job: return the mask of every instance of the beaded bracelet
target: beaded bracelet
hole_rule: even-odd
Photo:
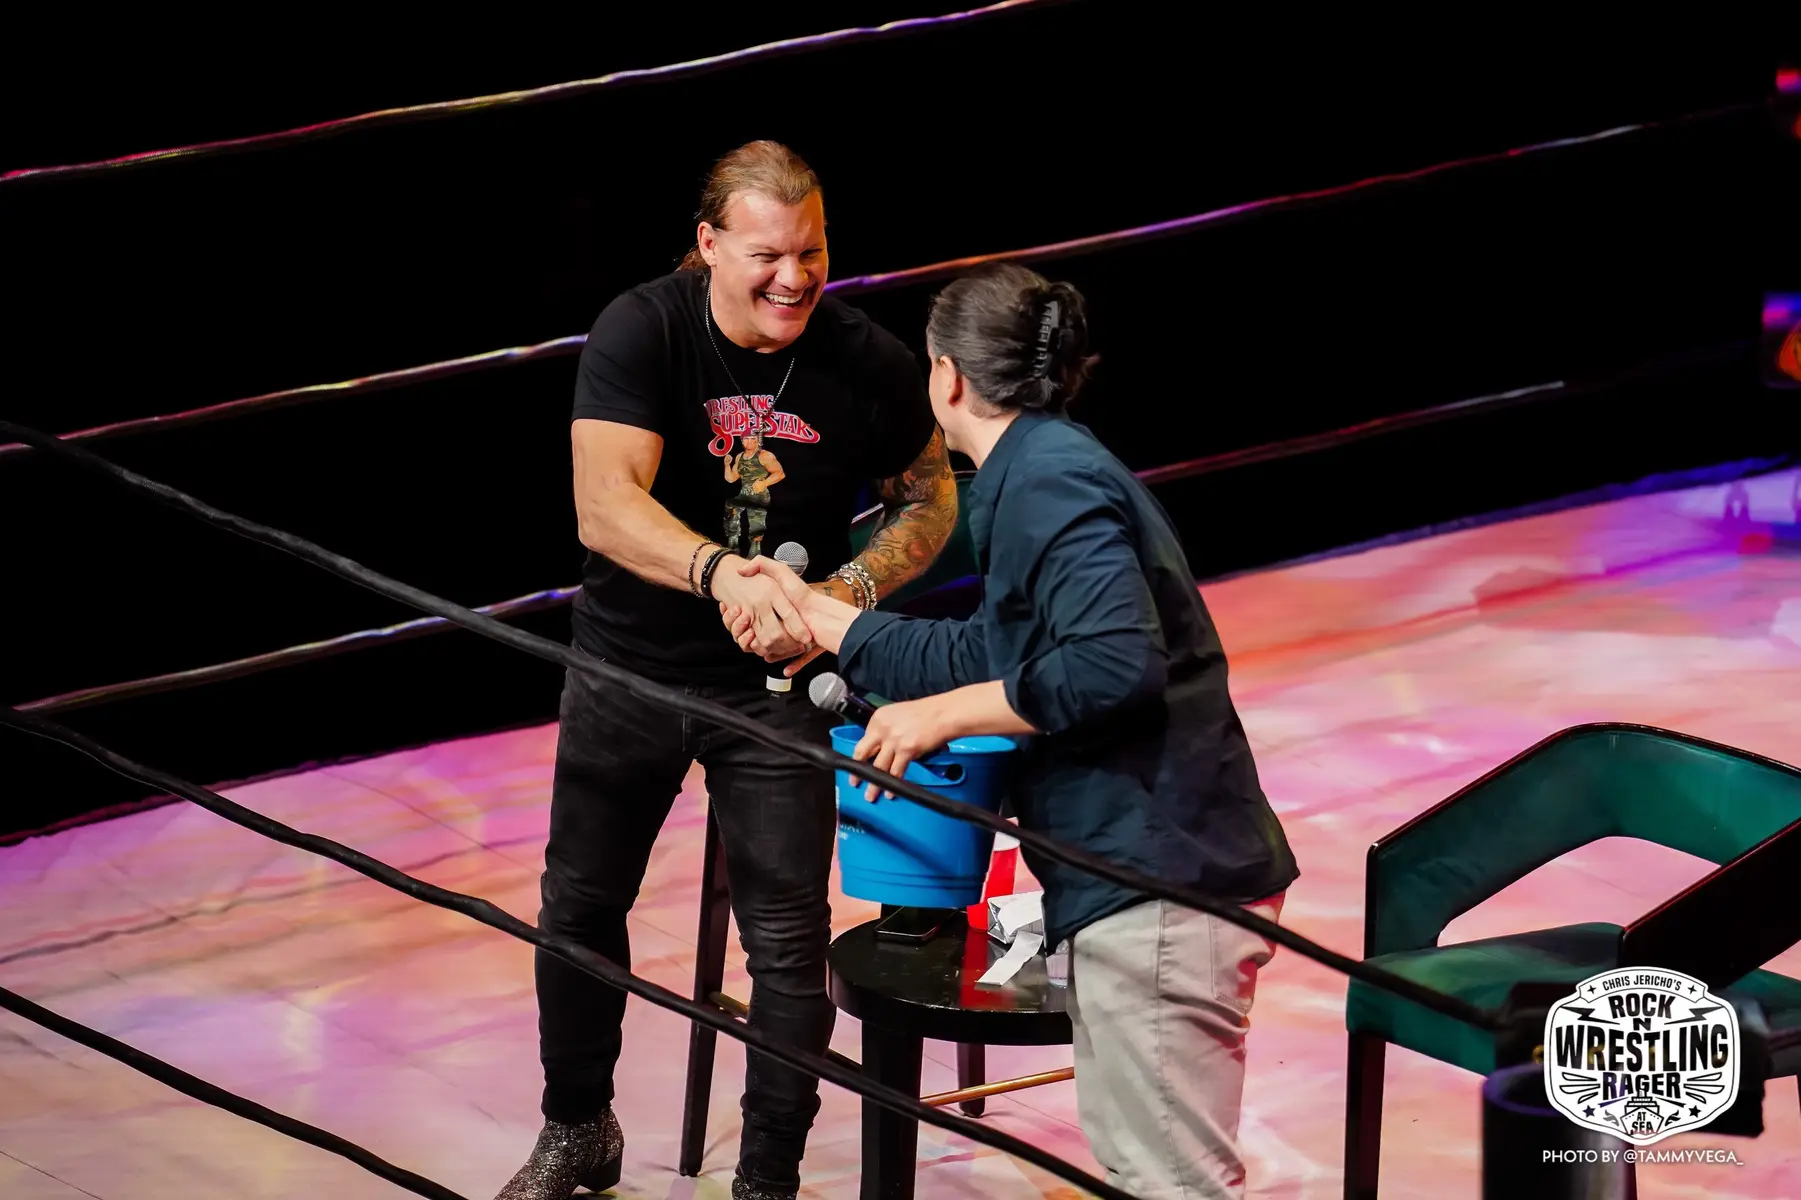
[[[687,571],[687,580],[691,595],[697,598],[704,598],[695,570],[701,551],[714,543],[704,540],[695,547]]]

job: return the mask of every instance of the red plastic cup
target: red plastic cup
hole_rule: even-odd
[[[988,921],[988,902],[992,897],[1012,895],[1014,891],[1019,851],[1017,838],[998,833],[994,840],[990,866],[985,885],[982,902],[968,907],[968,921],[973,928],[987,929]]]

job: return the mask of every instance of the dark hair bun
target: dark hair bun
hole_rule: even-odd
[[[1075,287],[1065,282],[1051,283],[1028,268],[1002,262],[981,267],[946,287],[934,300],[926,334],[933,353],[949,356],[986,403],[1001,408],[1022,408],[1060,412],[1077,396],[1098,359],[1089,353],[1085,300]]]

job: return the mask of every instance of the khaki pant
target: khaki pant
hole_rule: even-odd
[[[1245,1041],[1258,971],[1273,955],[1274,944],[1233,924],[1162,901],[1148,901],[1103,919],[1078,932],[1070,949],[1068,1008],[1073,1022],[1075,1070],[1081,1125],[1108,1181],[1146,1200],[1211,1200],[1244,1196],[1245,1170],[1237,1139],[1245,1066]],[[1279,917],[1283,895],[1245,907],[1271,921]]]

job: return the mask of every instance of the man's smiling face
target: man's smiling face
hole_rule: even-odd
[[[793,342],[803,332],[827,280],[828,260],[822,195],[816,190],[796,205],[786,205],[753,190],[736,193],[726,207],[723,227],[701,224],[699,243],[712,268],[713,313],[721,328],[734,342],[759,351],[777,350]]]

